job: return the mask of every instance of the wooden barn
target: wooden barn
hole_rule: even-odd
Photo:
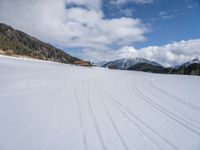
[[[91,64],[90,61],[74,61],[74,63],[75,65],[84,66],[88,67],[92,65]]]

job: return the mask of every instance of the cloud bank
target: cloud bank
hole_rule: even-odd
[[[111,3],[116,4],[123,4],[129,2],[142,3],[143,4],[148,3],[152,3],[155,1],[153,0],[111,0]]]
[[[109,47],[114,45],[119,46],[129,45],[138,42],[145,41],[146,39],[144,35],[148,30],[142,23],[140,19],[136,19],[132,18],[124,17],[112,19],[106,19],[102,10],[101,11],[102,0],[16,0],[0,0],[0,21],[11,25],[16,28],[26,32],[43,40],[57,45],[61,47],[72,47],[100,49],[108,49]],[[144,0],[140,1],[143,2]]]
[[[116,51],[107,51],[106,53],[103,51],[96,51],[86,50],[84,51],[86,56],[87,57],[91,57],[96,58],[100,60],[103,58],[107,60],[110,60],[122,58],[134,58],[138,57],[158,62],[163,65],[166,66],[173,66],[181,64],[191,60],[195,58],[199,58],[200,60],[200,39],[195,39],[193,40],[192,40],[176,42],[169,44],[161,46],[151,46],[140,49],[137,49],[132,46],[125,46],[120,49]]]

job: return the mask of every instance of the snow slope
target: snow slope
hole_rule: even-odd
[[[25,60],[0,56],[0,150],[162,150],[200,150],[200,77],[190,76],[163,75],[129,71],[110,70],[102,68],[87,68],[55,63],[32,60]]]

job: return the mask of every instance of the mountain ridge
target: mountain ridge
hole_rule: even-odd
[[[13,55],[27,56],[33,58],[58,62],[65,63],[72,63],[77,60],[81,60],[80,59],[72,56],[63,51],[63,50],[56,48],[53,46],[47,43],[43,42],[36,38],[21,31],[17,30],[10,26],[3,23],[0,23],[0,50],[7,51],[12,51],[11,53],[15,54]]]
[[[109,62],[102,61],[102,63],[95,63],[100,65],[99,66],[99,67],[103,67],[113,69],[126,70],[139,71],[156,73],[169,74],[175,74],[194,75],[200,75],[200,62],[197,58],[182,64],[180,66],[172,67],[165,67],[156,62],[151,61],[141,58],[123,58],[121,59],[114,60],[112,61],[107,61]],[[130,62],[130,60],[132,60],[132,64],[126,62]]]
[[[155,62],[151,61],[141,58],[137,58],[139,57],[135,58],[127,58],[117,59],[115,60],[102,63],[101,67],[105,67],[108,68],[114,66],[118,69],[122,70],[126,70],[130,67],[136,64],[141,63],[145,63],[152,64],[156,66],[161,66],[161,65]]]

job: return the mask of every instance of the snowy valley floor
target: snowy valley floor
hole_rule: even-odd
[[[111,70],[100,68],[86,68],[63,64],[33,60],[25,60],[0,56],[0,150],[162,150],[200,150],[200,77],[192,76],[170,75],[163,75],[130,71],[123,71]]]

